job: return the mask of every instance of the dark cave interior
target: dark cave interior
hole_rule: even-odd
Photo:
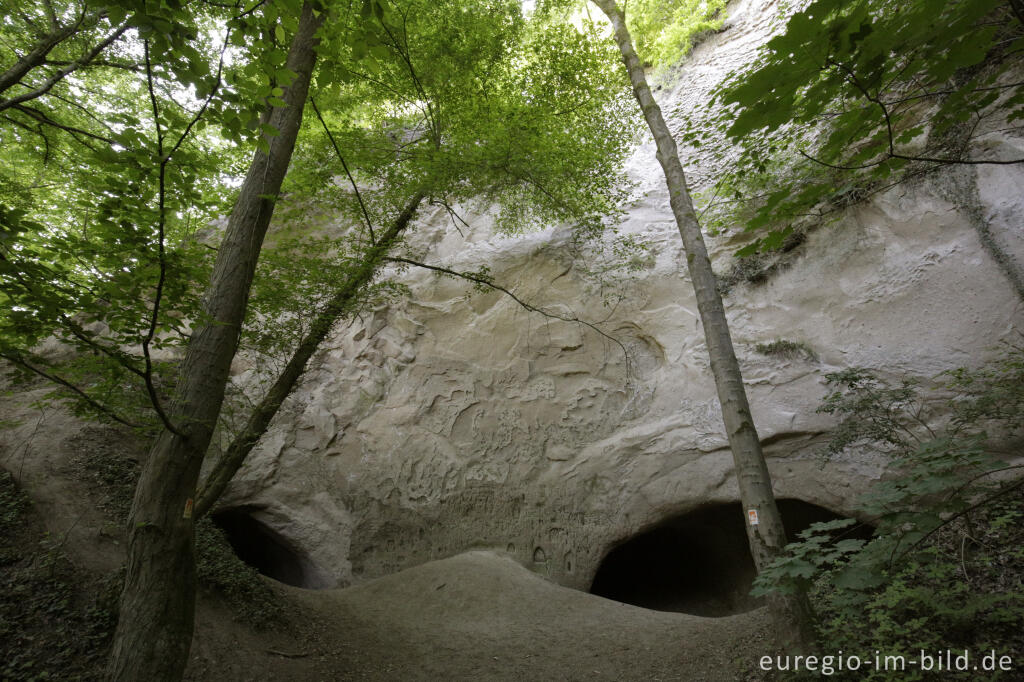
[[[687,613],[701,616],[720,617],[749,611],[761,605],[762,601],[748,595],[756,572],[748,545],[741,505],[737,502],[705,506],[684,514],[672,517],[614,547],[606,556],[599,567],[591,586],[590,593],[617,601],[655,610]],[[778,504],[790,540],[813,523],[843,518],[830,510],[798,499],[781,499]],[[859,527],[844,537],[870,537],[870,527]]]
[[[318,588],[323,586],[317,572],[309,559],[302,554],[293,544],[258,519],[253,515],[254,509],[242,507],[229,509],[211,514],[212,522],[224,531],[230,544],[239,558],[265,576],[289,585],[306,588]]]

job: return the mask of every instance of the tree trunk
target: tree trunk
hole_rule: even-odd
[[[735,356],[724,309],[698,220],[693,207],[675,142],[647,83],[641,62],[633,47],[623,14],[613,0],[592,0],[609,18],[636,97],[657,145],[657,157],[663,169],[670,196],[670,202],[685,249],[688,268],[695,291],[729,444],[733,454],[750,548],[756,567],[760,571],[778,555],[786,543],[785,531],[774,498],[770,478],[750,411],[738,363]],[[812,638],[809,606],[804,595],[775,595],[769,601],[780,644],[790,650],[801,650],[810,645]],[[756,523],[750,523],[750,515],[755,515]]]
[[[196,582],[192,506],[200,468],[218,418],[258,256],[293,151],[315,61],[316,33],[324,17],[307,2],[303,7],[286,66],[297,75],[283,96],[287,106],[274,108],[268,120],[280,133],[269,139],[269,152],[257,151],[241,189],[217,257],[204,305],[208,323],[194,332],[182,364],[178,395],[169,411],[177,429],[163,431],[151,449],[136,490],[128,528],[128,564],[108,674],[110,680],[158,682],[181,680],[186,665],[193,631]]]
[[[364,287],[372,281],[381,264],[411,221],[424,195],[418,192],[388,229],[368,252],[360,265],[343,283],[315,319],[310,329],[301,341],[284,369],[264,397],[252,412],[242,432],[232,442],[211,471],[196,498],[194,518],[199,519],[212,508],[250,452],[264,433],[283,402],[291,392],[312,356],[337,321]]]

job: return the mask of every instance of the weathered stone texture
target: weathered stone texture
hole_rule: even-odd
[[[585,589],[609,547],[669,515],[737,496],[695,304],[652,144],[643,144],[628,165],[639,192],[621,229],[648,236],[656,257],[621,290],[618,304],[605,307],[598,282],[571,261],[569,231],[555,226],[517,239],[493,236],[485,216],[472,220],[474,230],[462,237],[442,211],[423,213],[414,244],[429,262],[470,271],[487,264],[496,280],[533,305],[593,322],[624,345],[628,352],[581,324],[557,321],[526,311],[500,292],[476,293],[468,283],[413,269],[398,276],[413,289],[409,300],[368,313],[337,331],[227,494],[226,504],[264,507],[259,517],[308,553],[330,584],[356,582],[471,549],[497,549],[559,583]],[[811,233],[794,262],[762,286],[740,285],[726,299],[733,335],[778,493],[846,512],[860,491],[880,474],[881,461],[855,454],[823,467],[815,454],[831,421],[814,411],[824,393],[823,374],[843,367],[863,366],[926,377],[956,366],[978,363],[1024,323],[1023,303],[1008,274],[1024,261],[1022,170],[984,167],[958,179],[941,175],[913,186],[895,188],[847,210],[838,222]],[[668,110],[700,99],[722,74],[746,59],[769,32],[774,2],[742,1],[735,5],[728,29],[701,45],[664,95]],[[818,359],[766,357],[753,346],[778,338],[803,342]],[[711,240],[712,254],[723,269],[734,245]],[[1019,141],[999,139],[989,143],[1021,146]]]

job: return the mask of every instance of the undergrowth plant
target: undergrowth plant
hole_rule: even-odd
[[[769,342],[760,343],[755,346],[755,350],[762,355],[777,357],[783,359],[798,359],[812,361],[817,360],[817,354],[806,344],[802,342],[779,338]]]
[[[869,542],[847,536],[858,521],[847,519],[812,525],[755,583],[754,594],[809,588],[815,609],[819,650],[872,656],[875,651],[915,659],[923,653],[967,650],[977,657],[991,652],[1020,662],[1024,648],[1024,465],[1012,459],[1021,440],[1024,403],[1024,347],[1008,347],[1002,358],[979,369],[961,369],[943,374],[943,395],[924,395],[920,383],[908,379],[892,383],[863,368],[826,375],[831,391],[819,410],[841,418],[824,455],[833,458],[853,449],[885,452],[891,458],[886,474],[861,501],[859,515],[876,528]],[[893,671],[861,669],[855,679],[890,679]],[[899,679],[925,679],[925,672],[908,664]],[[994,670],[987,679],[1012,679],[1012,672]],[[963,672],[963,679],[976,679],[974,669]]]

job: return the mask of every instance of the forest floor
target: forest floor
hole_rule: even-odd
[[[765,609],[724,618],[707,618],[638,608],[555,585],[502,555],[471,551],[341,590],[302,590],[256,575],[229,554],[227,573],[258,582],[259,603],[239,603],[239,596],[204,587],[198,602],[196,631],[186,680],[229,682],[256,680],[757,680],[756,661],[773,651]],[[96,679],[101,674],[112,625],[123,550],[119,530],[144,448],[127,433],[85,426],[58,411],[27,407],[22,399],[0,399],[0,411],[20,425],[0,432],[0,659],[0,679]]]

